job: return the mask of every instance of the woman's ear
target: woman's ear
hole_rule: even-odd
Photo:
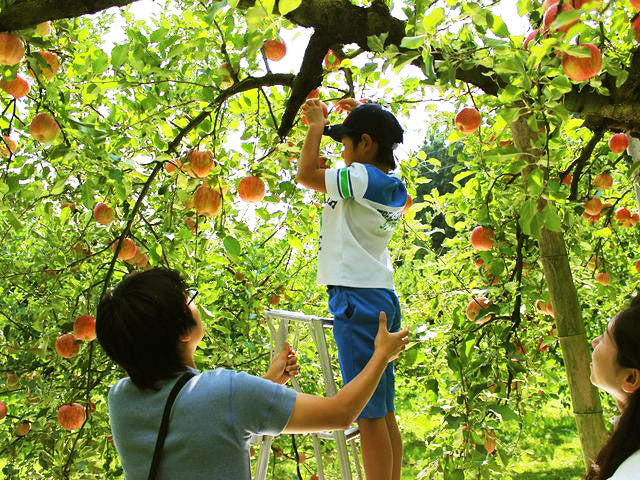
[[[636,392],[640,387],[640,369],[630,368],[626,374],[622,388],[625,392],[630,394]]]

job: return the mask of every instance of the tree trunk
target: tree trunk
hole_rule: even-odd
[[[600,400],[597,390],[590,382],[590,357],[586,335],[576,290],[571,273],[565,242],[562,233],[552,231],[542,228],[539,238],[539,246],[544,273],[555,315],[555,319],[570,390],[573,408],[585,463],[589,465],[595,458],[599,450],[606,440],[608,434],[605,428]],[[529,162],[529,166],[522,172],[526,184],[528,174],[540,158],[543,152],[530,147],[539,133],[532,131],[527,124],[527,116],[522,116],[511,125],[515,145],[523,153],[522,158]],[[543,208],[547,202],[540,198],[539,207]]]

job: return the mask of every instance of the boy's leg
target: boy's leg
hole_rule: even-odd
[[[358,420],[360,432],[361,448],[364,468],[366,480],[392,480],[393,469],[395,465],[393,446],[389,433],[387,424],[386,417],[372,419],[362,418]]]
[[[401,476],[403,453],[403,446],[401,437],[397,422],[396,421],[395,413],[392,411],[386,415],[385,420],[393,454],[393,469],[391,479],[394,480],[400,480]]]

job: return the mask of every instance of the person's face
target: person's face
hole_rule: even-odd
[[[609,323],[603,334],[593,339],[592,343],[593,349],[592,357],[591,380],[592,384],[606,391],[619,400],[624,401],[628,394],[623,390],[627,372],[617,362],[618,349],[612,337],[612,329],[615,328],[615,317]]]
[[[341,141],[343,145],[342,153],[341,154],[342,158],[347,166],[350,166],[354,161],[358,161],[356,157],[356,152],[354,149],[354,143],[352,139],[348,136],[344,136]]]
[[[188,306],[191,311],[196,324],[192,329],[190,333],[192,338],[189,343],[193,346],[193,350],[195,350],[196,345],[201,341],[205,333],[204,329],[199,312],[194,300]]]

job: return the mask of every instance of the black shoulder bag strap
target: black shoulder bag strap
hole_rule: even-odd
[[[161,424],[156,442],[149,474],[148,480],[155,480],[158,472],[162,452],[165,439],[167,434],[170,414],[174,402],[177,395],[183,386],[196,374],[190,371],[184,374],[179,378],[169,394],[164,410]]]

